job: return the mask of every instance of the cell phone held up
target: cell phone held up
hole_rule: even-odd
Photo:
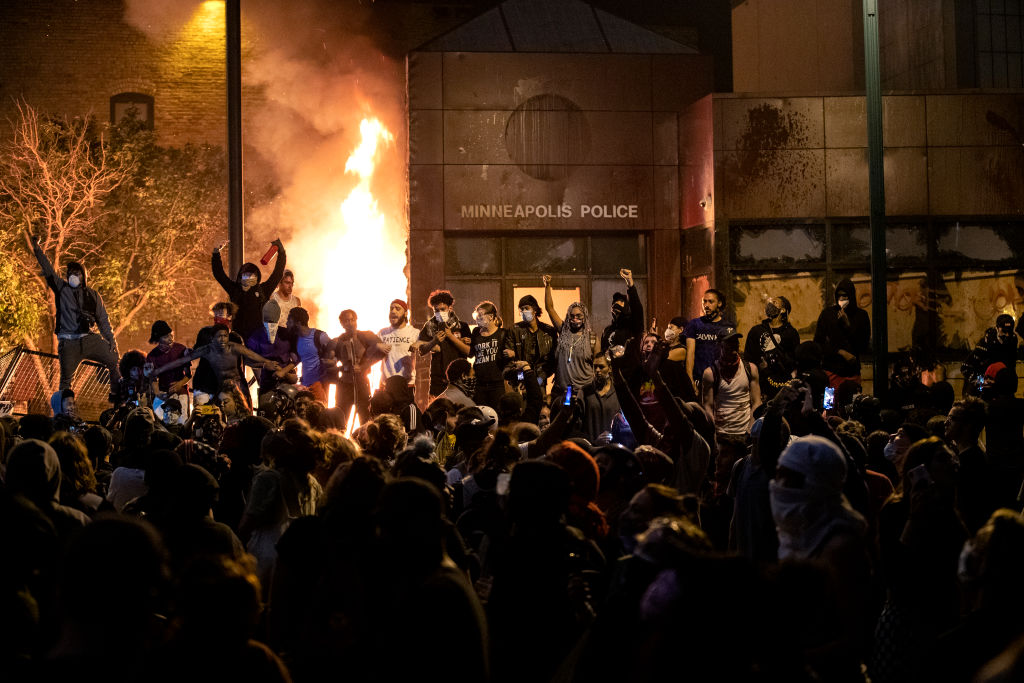
[[[835,405],[835,387],[825,387],[824,393],[823,408],[826,410],[830,410],[834,409]]]

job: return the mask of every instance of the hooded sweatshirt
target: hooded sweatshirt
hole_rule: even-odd
[[[816,556],[834,534],[848,533],[863,537],[867,527],[865,519],[852,508],[843,493],[847,472],[845,457],[836,445],[821,436],[810,435],[794,440],[782,453],[777,465],[805,475],[804,485],[799,488],[785,487],[776,480],[770,481],[770,503],[779,539],[779,559],[797,558],[802,559]]]
[[[818,319],[814,339],[823,349],[823,369],[843,377],[854,377],[860,375],[860,355],[869,349],[870,339],[870,320],[866,312],[858,307],[855,287],[851,280],[843,279],[837,284],[835,292],[836,303],[824,309]],[[846,320],[840,319],[841,308],[838,303],[838,296],[844,292],[850,300],[846,308]],[[845,360],[839,353],[840,348],[855,356],[852,361]]]
[[[5,474],[5,484],[12,494],[23,496],[34,504],[45,515],[51,520],[60,537],[65,538],[76,529],[89,523],[89,518],[83,512],[59,503],[59,496],[62,474],[57,454],[49,444],[36,439],[26,439],[17,445],[10,453]]]
[[[103,338],[113,345],[115,340],[102,299],[98,293],[86,285],[86,269],[78,262],[69,262],[67,267],[79,269],[82,274],[82,283],[77,287],[72,287],[67,280],[59,276],[40,246],[35,244],[34,253],[41,267],[45,280],[54,293],[56,309],[56,326],[55,333],[59,339],[78,339],[91,332],[93,323],[97,326]]]
[[[263,308],[277,287],[283,277],[286,265],[286,256],[284,247],[279,247],[274,269],[266,282],[262,282],[262,275],[258,265],[248,262],[243,264],[233,280],[228,277],[224,269],[220,252],[214,250],[211,260],[213,275],[228,295],[231,302],[239,307],[232,321],[232,330],[238,333],[243,340],[248,338],[253,332],[262,327]],[[241,275],[247,272],[253,272],[256,276],[256,284],[244,292],[241,284]]]
[[[616,345],[625,345],[630,338],[643,336],[644,329],[644,314],[643,307],[635,283],[627,289],[626,300],[621,311],[602,332],[600,350],[605,352],[610,347]]]

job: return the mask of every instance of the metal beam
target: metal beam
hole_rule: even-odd
[[[225,0],[226,37],[227,101],[228,162],[229,177],[228,204],[229,276],[234,277],[244,261],[244,242],[242,200],[243,196],[242,169],[241,114],[241,49],[240,26],[240,0]]]
[[[863,0],[867,127],[869,171],[871,255],[872,338],[873,353],[873,392],[876,397],[885,398],[888,390],[887,280],[886,235],[883,144],[882,105],[880,78],[878,16],[878,0]]]

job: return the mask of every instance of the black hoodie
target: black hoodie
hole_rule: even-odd
[[[602,333],[600,351],[605,352],[610,346],[619,345],[625,345],[630,338],[643,336],[644,330],[644,314],[643,307],[635,283],[627,289],[625,306],[621,313],[615,317]]]
[[[244,341],[256,330],[262,326],[263,307],[280,282],[284,273],[286,261],[285,249],[278,243],[278,252],[274,269],[267,281],[261,283],[262,275],[258,265],[248,262],[242,265],[237,274],[235,280],[231,280],[225,273],[220,252],[215,250],[212,255],[212,271],[218,282],[229,296],[230,301],[239,307],[232,321],[232,330],[238,333]],[[241,275],[246,272],[255,272],[258,282],[247,291],[243,291],[240,281]]]
[[[835,290],[836,302],[840,293],[845,293],[849,298],[845,319],[840,317],[841,308],[837,303],[824,309],[818,319],[814,339],[824,350],[823,369],[843,377],[860,376],[860,354],[868,350],[870,343],[870,321],[866,312],[858,307],[855,287],[851,280],[843,279],[837,285]],[[852,361],[845,360],[838,351],[843,349],[855,357]]]

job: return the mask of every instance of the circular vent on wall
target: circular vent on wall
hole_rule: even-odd
[[[575,103],[559,95],[544,94],[529,98],[513,111],[506,124],[505,135],[505,146],[511,158],[522,171],[534,178],[549,181],[563,179],[569,175],[572,166],[583,163],[587,157],[590,145],[590,134],[585,116]]]

